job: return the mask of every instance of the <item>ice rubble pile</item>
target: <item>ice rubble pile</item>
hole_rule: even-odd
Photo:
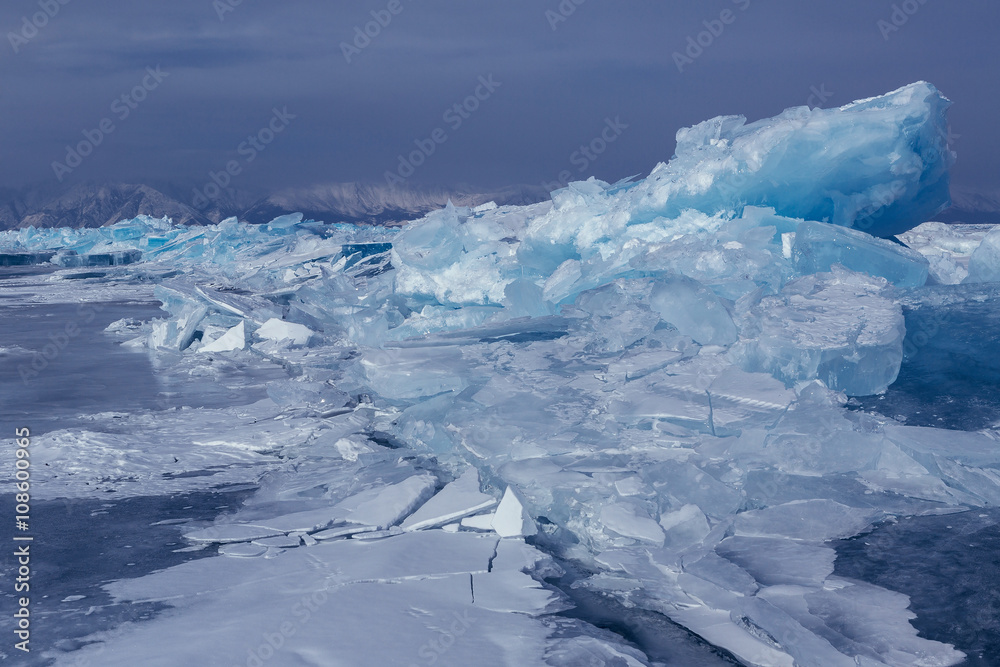
[[[336,432],[281,451],[301,461],[286,493],[302,500],[330,490],[303,472],[320,451],[362,464],[379,441],[424,452],[449,469],[477,468],[490,498],[466,475],[431,497],[433,482],[419,471],[359,498],[348,494],[316,514],[276,523],[265,518],[188,537],[231,544],[223,549],[244,556],[369,529],[388,542],[447,523],[461,533],[490,527],[500,535],[531,535],[536,545],[589,573],[577,585],[618,597],[628,605],[658,611],[754,665],[948,665],[963,657],[954,648],[917,637],[903,596],[833,575],[831,539],[858,534],[879,520],[1000,502],[1000,457],[993,435],[905,427],[844,409],[845,396],[883,392],[897,377],[905,332],[899,294],[920,288],[931,276],[956,276],[924,243],[918,252],[878,237],[904,233],[947,205],[948,168],[954,156],[944,144],[946,100],[930,84],[916,83],[884,96],[829,110],[794,109],[748,126],[742,117],[720,117],[680,131],[676,156],[642,180],[608,184],[591,178],[554,193],[551,202],[522,207],[447,207],[394,232],[317,225],[289,216],[257,229],[231,221],[209,228],[177,229],[162,221],[138,220],[95,232],[21,230],[0,243],[29,250],[105,244],[144,252],[144,263],[114,271],[154,280],[169,318],[152,323],[132,344],[184,359],[265,358],[296,370],[296,379],[269,391],[273,403]],[[968,262],[970,279],[989,280],[1000,245],[983,243]],[[526,510],[469,518],[498,499],[507,490],[499,507]],[[389,507],[391,516],[358,520],[365,511]],[[399,492],[408,502],[382,503],[378,494]],[[170,574],[149,583],[155,591],[169,591]]]

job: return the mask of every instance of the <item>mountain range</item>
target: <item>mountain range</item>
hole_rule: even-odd
[[[515,186],[492,191],[469,188],[394,188],[356,183],[338,183],[280,190],[264,196],[229,190],[199,210],[168,187],[165,191],[143,184],[100,183],[76,185],[64,191],[54,191],[49,188],[0,189],[0,229],[63,227],[99,227],[144,214],[159,218],[166,215],[179,224],[213,224],[232,216],[251,223],[265,223],[285,213],[301,212],[306,219],[379,225],[398,225],[445,206],[449,200],[459,206],[473,206],[492,201],[502,205],[523,205],[548,199],[548,193],[541,186]]]
[[[492,201],[500,205],[523,205],[545,200],[550,195],[542,186],[521,185],[491,190],[462,187],[449,190],[444,188],[395,188],[357,183],[338,183],[285,189],[264,195],[231,190],[222,193],[201,210],[188,203],[182,188],[168,186],[158,189],[145,184],[90,183],[77,185],[62,191],[47,187],[0,189],[0,229],[61,227],[99,227],[144,214],[156,217],[169,216],[176,224],[213,224],[232,216],[251,223],[265,223],[280,215],[301,211],[306,219],[392,226],[421,217],[428,212],[443,207],[450,200],[456,205],[473,206]],[[992,192],[953,188],[953,207],[935,217],[939,221],[987,224],[1000,224],[1000,191]]]

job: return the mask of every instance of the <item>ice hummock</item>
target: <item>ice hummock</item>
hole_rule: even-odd
[[[108,587],[117,600],[160,600],[177,607],[171,614],[106,639],[119,664],[137,664],[156,646],[185,637],[237,608],[241,620],[183,648],[189,655],[231,657],[267,633],[274,603],[291,605],[307,592],[322,591],[336,600],[280,651],[326,662],[377,650],[384,665],[412,659],[444,614],[469,612],[479,622],[444,662],[481,659],[500,637],[520,636],[506,664],[576,664],[595,655],[627,664],[649,664],[638,652],[584,625],[565,625],[550,615],[568,603],[541,583],[564,562],[588,573],[573,585],[668,617],[750,664],[956,664],[960,651],[920,637],[910,625],[905,596],[833,575],[831,541],[895,517],[995,504],[1000,496],[1000,460],[994,433],[955,434],[901,426],[881,417],[845,410],[848,396],[883,392],[898,373],[905,330],[900,300],[944,266],[881,239],[917,226],[946,204],[950,153],[943,141],[947,101],[930,84],[916,83],[884,96],[828,110],[793,109],[756,123],[725,116],[679,131],[676,156],[639,181],[571,183],[546,202],[525,207],[447,207],[397,230],[327,225],[288,215],[260,227],[232,220],[193,229],[143,217],[99,230],[21,230],[0,235],[3,251],[143,252],[141,263],[109,267],[110,280],[153,282],[165,316],[129,333],[162,366],[176,365],[192,376],[269,362],[289,370],[289,379],[269,387],[268,399],[229,414],[158,414],[137,447],[99,419],[92,431],[44,433],[34,446],[39,462],[60,461],[59,494],[89,494],[113,465],[119,495],[200,483],[197,468],[226,459],[227,482],[242,469],[269,468],[256,500],[215,524],[186,532],[191,542],[217,544],[221,555]],[[360,639],[374,626],[394,630],[378,647]],[[234,585],[250,577],[264,588]],[[91,643],[83,658],[105,648]]]

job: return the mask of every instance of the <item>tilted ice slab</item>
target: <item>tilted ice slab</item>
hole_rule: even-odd
[[[493,507],[497,502],[495,498],[480,491],[480,481],[478,471],[471,467],[456,480],[445,487],[401,524],[402,530],[417,530],[440,526]]]
[[[928,277],[929,262],[918,252],[893,242],[872,237],[862,232],[817,222],[802,222],[795,233],[792,255],[798,271],[807,274],[829,271],[836,263],[852,270],[865,272],[885,278],[899,287],[918,287],[924,285]]]

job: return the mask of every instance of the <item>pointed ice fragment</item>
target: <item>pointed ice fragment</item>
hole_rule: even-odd
[[[492,530],[492,524],[496,513],[489,513],[487,514],[479,515],[463,518],[461,521],[461,527],[477,530],[488,531]]]
[[[517,537],[533,535],[537,533],[537,529],[532,519],[528,513],[518,492],[513,487],[508,486],[501,501],[496,510],[491,526],[501,537]]]
[[[206,353],[239,350],[244,348],[246,340],[245,333],[245,322],[241,322],[229,330],[217,339],[206,345],[198,350],[199,353]]]

